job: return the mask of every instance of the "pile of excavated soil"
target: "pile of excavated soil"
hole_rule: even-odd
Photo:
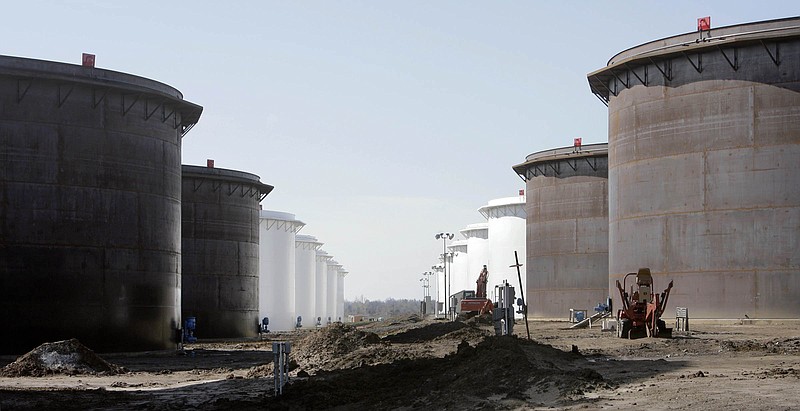
[[[418,325],[411,319],[403,322],[406,326],[393,329],[394,333],[380,339],[376,333],[366,332],[346,324],[335,324],[311,333],[293,343],[291,355],[290,375],[312,375],[319,372],[355,368],[365,366],[391,363],[402,360],[421,358],[441,357],[455,350],[458,343],[465,340],[474,344],[482,340],[489,332],[457,322],[430,323],[426,325]],[[249,377],[269,376],[270,366],[250,370]],[[440,350],[433,350],[427,343],[444,339],[452,340],[452,344],[444,344]]]
[[[331,408],[354,409],[391,409],[409,407],[430,407],[436,409],[471,408],[514,408],[535,405],[548,406],[595,389],[608,387],[602,376],[586,366],[587,362],[581,355],[562,351],[532,341],[509,337],[497,337],[491,336],[473,347],[464,341],[454,353],[443,358],[429,358],[401,359],[388,363],[339,370],[335,372],[320,372],[308,379],[294,380],[285,388],[283,396],[269,399],[267,406],[271,409],[308,409]]]
[[[440,323],[435,323],[422,327],[412,328],[408,330],[385,336],[382,340],[387,342],[398,343],[415,343],[432,340],[445,335],[469,327],[461,322],[442,322]]]
[[[353,361],[354,353],[358,353],[362,349],[370,345],[380,344],[380,339],[376,334],[359,330],[353,327],[340,323],[335,323],[325,328],[315,331],[298,340],[292,345],[290,357],[299,367],[303,371],[312,374],[320,370],[332,370],[342,368],[349,368],[349,364]]]
[[[88,374],[113,375],[126,372],[124,368],[112,364],[99,357],[91,350],[82,344],[76,339],[55,342],[42,344],[20,357],[15,361],[0,369],[0,376],[7,377],[13,377],[32,376],[37,377],[56,374],[65,374],[69,375]]]

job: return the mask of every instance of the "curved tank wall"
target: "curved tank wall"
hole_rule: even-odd
[[[474,279],[470,279],[468,272],[468,248],[466,240],[454,240],[448,247],[448,252],[452,253],[452,261],[450,269],[450,274],[452,278],[451,289],[451,294],[464,290],[474,290],[475,286]]]
[[[203,108],[186,101],[178,90],[153,80],[108,70],[39,60],[0,56],[0,255],[0,329],[8,338],[0,339],[0,353],[22,353],[44,342],[76,337],[95,351],[128,351],[174,348],[174,331],[180,322],[180,250],[181,138],[198,120]]]
[[[460,230],[460,232],[467,242],[467,265],[466,270],[468,278],[471,278],[471,286],[470,290],[476,290],[476,281],[484,265],[488,268],[489,256],[489,248],[488,223],[477,223],[468,225],[465,229]],[[491,272],[489,272],[489,284],[492,284],[496,276]],[[487,291],[492,289],[487,284]]]
[[[658,291],[674,280],[668,311],[685,305],[696,318],[798,318],[800,309],[800,181],[800,17],[719,28],[702,34],[690,33],[641,45],[614,56],[606,67],[589,75],[591,90],[609,105],[610,258],[609,286],[639,267],[651,267]]]
[[[260,215],[259,268],[259,318],[269,318],[269,330],[274,331],[287,331],[294,330],[296,324],[295,301],[295,269],[296,257],[295,252],[296,234],[305,224],[297,220],[293,214],[275,211],[261,210]]]
[[[295,242],[295,299],[296,315],[301,317],[301,325],[305,328],[309,328],[314,327],[315,323],[316,273],[316,256],[317,250],[323,245],[314,236],[306,235],[296,235]]]
[[[486,206],[481,207],[478,211],[487,219],[489,243],[489,259],[488,269],[492,275],[487,289],[493,289],[505,280],[515,288],[515,297],[520,298],[520,286],[524,290],[527,283],[524,267],[520,267],[520,275],[517,274],[516,268],[512,267],[515,263],[514,251],[516,251],[520,263],[525,265],[526,251],[526,200],[525,195],[490,200]],[[523,314],[516,314],[519,318]],[[519,284],[521,276],[522,285]]]
[[[350,273],[345,270],[339,270],[337,277],[336,307],[336,317],[339,321],[343,322],[345,318],[344,307],[344,281],[345,277]]]
[[[585,145],[579,150],[569,147],[538,152],[528,156],[525,163],[514,166],[514,170],[527,181],[526,198],[527,226],[526,242],[527,252],[526,276],[527,280],[526,299],[530,318],[568,318],[570,308],[590,310],[608,298],[608,149],[606,144]]]
[[[316,254],[315,292],[315,297],[314,301],[315,305],[315,325],[325,325],[327,317],[331,315],[327,310],[327,297],[328,277],[327,273],[328,269],[328,263],[333,257],[323,250],[318,250]]]
[[[196,336],[203,338],[224,338],[253,337],[257,335],[259,274],[259,202],[272,190],[271,186],[261,183],[258,176],[240,171],[194,166],[182,165],[182,318],[196,317]]]
[[[322,319],[325,321],[336,322],[337,320],[336,304],[337,286],[337,278],[339,273],[342,268],[341,264],[334,260],[327,261],[326,282],[325,303],[327,315]]]

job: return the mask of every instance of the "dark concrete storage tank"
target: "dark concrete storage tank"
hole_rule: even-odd
[[[725,27],[701,33],[695,32],[646,43],[613,56],[606,67],[588,75],[591,89],[609,108],[610,258],[609,286],[626,274],[644,266],[652,269],[658,292],[674,279],[668,314],[677,306],[686,306],[694,318],[797,318],[800,314],[800,156],[800,17]]]
[[[607,282],[608,278],[608,153],[606,144],[591,144],[579,149],[568,147],[538,152],[527,156],[525,163],[514,166],[514,170],[526,181],[526,251],[526,300],[530,317],[535,318],[569,318],[569,309],[583,309],[591,311],[597,304],[606,301],[608,294]]]
[[[22,353],[43,342],[76,337],[92,349],[100,351],[150,350],[174,347],[174,330],[180,320],[180,176],[182,135],[197,122],[203,108],[183,100],[180,91],[159,82],[119,72],[47,61],[0,56],[0,265],[0,329],[6,338],[0,339],[0,353]]]
[[[185,165],[181,168],[183,172],[182,235],[182,313],[184,318],[197,317],[197,336],[201,338],[224,338],[253,337],[257,335],[259,319],[258,307],[259,281],[259,203],[274,187],[261,183],[258,176],[240,171]]]

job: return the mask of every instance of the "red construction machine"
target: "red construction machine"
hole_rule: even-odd
[[[482,315],[486,313],[491,313],[494,308],[494,306],[491,300],[487,298],[487,292],[488,272],[487,267],[485,264],[479,275],[477,282],[476,280],[477,289],[474,297],[466,297],[460,301],[459,314],[460,317],[465,318],[476,315]]]
[[[665,323],[661,318],[666,306],[673,283],[672,280],[663,293],[653,295],[653,278],[649,268],[640,268],[637,273],[628,273],[623,280],[623,285],[617,280],[616,285],[620,293],[623,308],[617,312],[617,328],[619,337],[631,339],[645,337],[653,337],[672,338],[672,328],[667,328]],[[631,294],[626,293],[624,284],[629,276],[636,275],[636,291],[631,285]]]

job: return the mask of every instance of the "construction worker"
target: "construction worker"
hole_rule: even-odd
[[[477,283],[476,292],[476,298],[487,298],[487,291],[486,289],[488,281],[488,270],[486,265],[483,265],[483,269],[482,269],[476,282]]]

